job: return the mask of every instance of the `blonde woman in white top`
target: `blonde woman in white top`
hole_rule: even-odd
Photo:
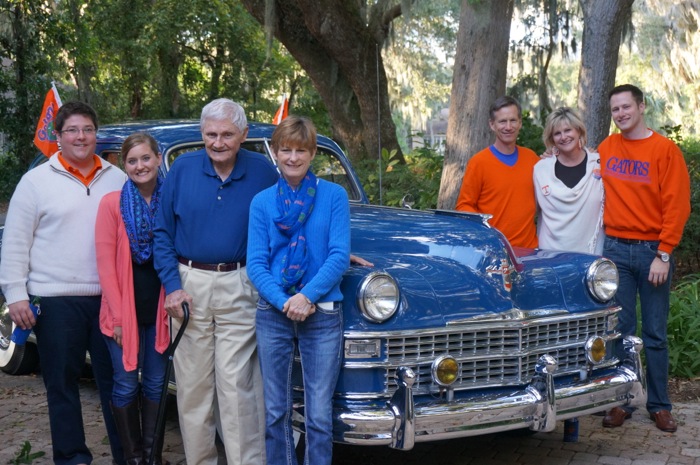
[[[543,139],[548,152],[555,156],[543,157],[535,166],[533,175],[538,206],[538,221],[537,230],[540,249],[562,250],[596,254],[602,254],[604,233],[602,225],[604,194],[600,170],[600,159],[598,153],[586,148],[586,129],[579,115],[574,110],[561,106],[548,116],[543,135]]]

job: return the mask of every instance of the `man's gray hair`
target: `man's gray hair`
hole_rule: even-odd
[[[226,120],[231,121],[239,130],[244,131],[247,126],[247,119],[243,107],[239,104],[227,98],[221,98],[212,101],[203,107],[200,119],[200,129],[202,130],[206,120],[218,120],[216,121]]]

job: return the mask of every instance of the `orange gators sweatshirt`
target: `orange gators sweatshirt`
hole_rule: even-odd
[[[627,239],[652,240],[660,240],[659,250],[670,254],[680,241],[684,227],[690,213],[690,182],[686,164],[681,151],[672,141],[653,131],[650,137],[638,140],[625,139],[621,134],[610,135],[599,146],[602,176],[605,189],[605,204],[604,221],[606,234]]]
[[[533,150],[518,146],[518,159],[514,166],[508,166],[500,161],[491,151],[489,147],[475,154],[468,162],[456,206],[456,210],[493,214],[490,224],[502,232],[513,246],[534,248],[538,246],[535,223],[536,201],[534,192],[533,173],[534,165],[540,160]]]

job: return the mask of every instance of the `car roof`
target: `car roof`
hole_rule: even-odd
[[[135,121],[103,126],[99,128],[97,135],[98,145],[104,145],[119,144],[131,134],[138,131],[145,131],[152,135],[158,142],[162,152],[173,145],[185,142],[202,142],[199,120],[189,119],[170,119],[168,120],[149,120]],[[249,122],[247,140],[265,139],[269,140],[277,126],[269,123]],[[342,154],[340,147],[331,139],[322,135],[318,135],[317,142],[319,146],[329,148]]]

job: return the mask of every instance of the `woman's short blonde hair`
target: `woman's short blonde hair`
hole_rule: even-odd
[[[288,146],[298,148],[305,148],[311,152],[315,152],[317,147],[317,133],[314,125],[311,120],[305,117],[294,115],[288,115],[277,127],[274,131],[271,138],[271,148],[276,152],[281,146]]]
[[[582,146],[586,147],[587,141],[587,132],[584,124],[579,114],[574,110],[568,107],[559,107],[548,115],[543,133],[543,141],[548,149],[554,147],[553,133],[562,123],[566,123],[579,132],[581,138]]]

